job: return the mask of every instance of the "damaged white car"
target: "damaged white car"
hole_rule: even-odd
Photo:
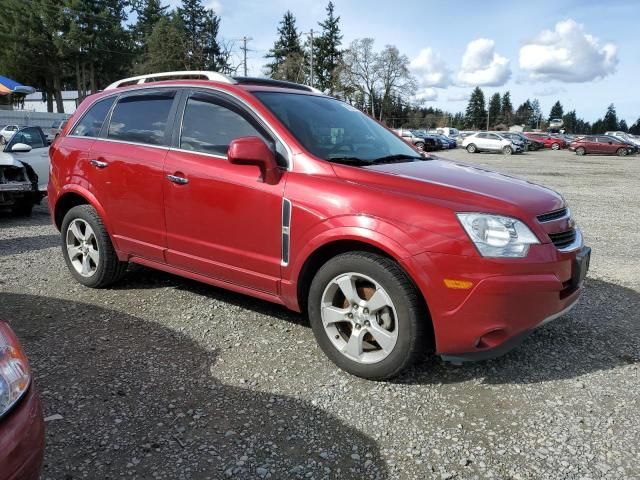
[[[38,189],[38,179],[32,167],[28,164],[15,159],[13,155],[4,152],[0,152],[0,209],[9,208],[15,215],[22,216],[30,216],[33,206],[40,201],[41,195]],[[21,147],[17,143],[18,151]]]

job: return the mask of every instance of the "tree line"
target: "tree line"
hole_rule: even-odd
[[[78,90],[80,98],[102,89],[113,81],[132,75],[178,70],[211,70],[235,75],[241,66],[234,53],[234,41],[225,41],[220,37],[221,17],[205,7],[202,0],[184,0],[173,10],[158,0],[4,0],[0,24],[0,73],[42,90],[49,111],[63,112],[62,90]],[[317,23],[317,31],[302,32],[297,26],[294,14],[287,10],[277,28],[277,38],[266,56],[265,75],[272,78],[308,84],[345,101],[392,127],[427,128],[451,126],[461,129],[501,129],[517,123],[528,128],[546,128],[550,119],[562,118],[567,131],[574,133],[600,133],[610,129],[640,133],[640,119],[630,127],[617,118],[614,106],[610,105],[604,117],[591,124],[578,117],[574,110],[565,113],[560,102],[556,102],[548,117],[544,117],[538,99],[527,99],[515,109],[509,92],[492,94],[487,103],[483,92],[478,86],[472,91],[465,112],[451,112],[429,106],[415,99],[418,82],[409,67],[409,59],[392,44],[378,49],[373,38],[360,38],[343,47],[340,19],[330,1],[326,7],[326,17]]]

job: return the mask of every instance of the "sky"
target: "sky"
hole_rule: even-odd
[[[640,0],[539,0],[535,2],[486,0],[481,2],[460,0],[456,2],[407,0],[396,2],[385,0],[334,0],[335,13],[339,15],[344,47],[357,38],[372,37],[378,50],[389,44],[394,45],[411,61],[411,68],[419,83],[416,99],[427,105],[455,112],[465,110],[469,93],[478,84],[489,98],[492,93],[510,90],[514,108],[528,98],[538,98],[545,117],[558,99],[566,112],[575,108],[577,116],[591,122],[603,116],[609,103],[615,104],[618,115],[630,125],[640,118],[640,54],[638,29],[640,25]],[[248,70],[249,76],[263,76],[264,56],[276,39],[278,23],[288,9],[294,14],[299,31],[319,30],[318,22],[325,18],[326,0],[202,0],[221,17],[220,36],[223,40],[238,42],[245,35],[249,37]],[[174,7],[181,0],[164,0]]]

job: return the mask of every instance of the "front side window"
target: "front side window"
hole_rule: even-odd
[[[259,131],[242,115],[236,111],[223,105],[214,96],[203,94],[195,94],[188,99],[185,107],[180,138],[180,149],[194,151],[217,155],[226,156],[229,144],[236,138],[248,136],[257,136],[269,143]]]
[[[10,143],[8,144],[7,149],[10,150],[12,146],[18,143],[22,143],[31,146],[32,149],[45,147],[47,144],[46,140],[41,133],[41,129],[34,127],[26,127],[19,131],[14,134],[12,138]]]
[[[74,136],[91,137],[95,137],[99,136],[103,123],[116,97],[110,97],[98,101],[91,106],[70,134]]]
[[[409,160],[420,158],[416,152],[395,134],[388,130],[372,119],[348,104],[332,98],[312,95],[266,91],[257,91],[253,94],[265,105],[292,134],[308,152],[319,158],[330,161],[361,165],[365,165],[403,158]]]
[[[169,141],[165,140],[166,128],[176,91],[163,91],[130,95],[120,98],[113,111],[108,131],[108,138],[116,140],[153,145],[167,145]]]

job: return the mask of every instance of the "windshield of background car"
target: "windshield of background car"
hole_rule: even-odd
[[[374,164],[377,159],[396,155],[414,157],[419,155],[401,139],[355,108],[341,101],[332,98],[301,94],[262,91],[253,93],[290,131],[306,150],[318,157],[329,161],[346,157],[351,157]]]

